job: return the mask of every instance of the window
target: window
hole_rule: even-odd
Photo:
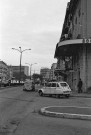
[[[47,83],[46,85],[47,87],[51,87],[51,83]]]
[[[52,83],[52,86],[50,87],[56,87],[56,83]]]
[[[66,87],[68,85],[65,83],[61,83],[59,84],[63,87]]]
[[[59,87],[59,84],[57,82],[57,87]]]

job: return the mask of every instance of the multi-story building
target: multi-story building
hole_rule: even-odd
[[[49,68],[43,67],[45,68],[41,68],[40,73],[40,75],[42,75],[44,81],[45,81],[49,80],[50,70]]]
[[[9,77],[8,67],[6,63],[2,61],[0,61],[0,81],[3,81],[7,79],[8,81]]]
[[[11,79],[19,80],[20,78],[20,66],[8,66],[5,62],[1,61],[0,62],[0,83],[4,82],[8,80],[13,80]],[[27,77],[28,75],[29,77],[29,67],[27,66],[21,66],[21,80],[24,81]]]
[[[70,1],[67,5],[66,13],[64,22],[61,36],[59,41],[57,44],[54,57],[57,58],[57,68],[60,70],[56,73],[61,74],[61,75],[70,85],[73,90],[77,90],[77,85],[79,78],[81,78],[83,82],[83,92],[86,92],[91,86],[91,14],[90,16],[91,10],[91,0],[70,0]],[[65,67],[64,71],[61,71],[61,64],[59,68],[58,66],[60,61],[64,61],[62,62],[65,63]]]
[[[27,77],[28,75],[29,77],[29,67],[27,66],[21,66],[21,81],[24,81]],[[19,80],[20,78],[20,66],[12,66],[13,76],[15,79],[15,80]]]
[[[56,80],[55,72],[56,66],[57,68],[57,63],[53,63],[50,70],[50,74],[49,79],[52,80]]]
[[[10,67],[8,64],[8,67],[9,77],[11,81],[13,77],[13,72],[11,64]]]

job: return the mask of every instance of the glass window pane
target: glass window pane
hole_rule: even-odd
[[[52,83],[52,86],[50,87],[56,87],[56,83]]]
[[[61,83],[59,84],[63,87],[66,87],[68,85],[65,83]]]
[[[57,84],[57,87],[59,87],[59,84]]]

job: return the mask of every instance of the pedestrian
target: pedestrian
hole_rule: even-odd
[[[82,93],[82,86],[83,84],[81,78],[80,78],[77,86],[78,88],[78,93]]]
[[[35,85],[33,81],[32,84],[32,90],[35,91]]]

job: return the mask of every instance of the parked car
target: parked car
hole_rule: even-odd
[[[33,82],[33,81],[28,79],[28,80],[25,81],[23,87],[23,91],[35,91],[35,86]]]
[[[7,87],[5,86],[10,86],[11,82],[11,80],[2,80],[2,86]]]
[[[40,89],[38,91],[39,95],[42,96],[45,94],[47,94],[51,96],[54,95],[57,97],[59,97],[63,95],[63,96],[68,97],[70,96],[71,92],[71,90],[68,84],[66,83],[68,82],[50,82],[45,85],[47,86],[44,86]]]

